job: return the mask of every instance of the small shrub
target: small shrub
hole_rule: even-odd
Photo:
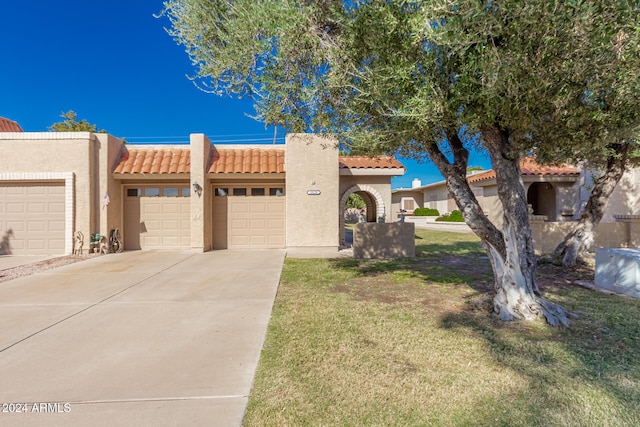
[[[414,216],[439,216],[440,214],[438,210],[436,209],[426,208],[422,207],[414,210]]]
[[[436,221],[453,222],[464,222],[464,218],[462,216],[461,212],[458,210],[454,210],[449,214],[445,214],[436,218]]]

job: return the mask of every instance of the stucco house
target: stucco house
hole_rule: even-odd
[[[127,250],[144,249],[181,248],[200,251],[251,248],[286,248],[289,256],[321,255],[331,256],[337,253],[343,234],[344,203],[351,193],[362,194],[369,205],[370,221],[391,213],[391,177],[404,174],[405,167],[394,158],[340,157],[334,141],[319,135],[288,134],[284,145],[212,145],[204,134],[191,134],[189,145],[130,145],[108,134],[81,132],[22,132],[17,127],[0,133],[0,230],[7,245],[5,251],[15,254],[70,254],[73,250],[75,233],[108,235],[111,229],[119,228]]]

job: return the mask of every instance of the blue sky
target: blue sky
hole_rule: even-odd
[[[4,3],[0,15],[0,116],[17,121],[25,131],[46,131],[48,126],[61,120],[60,114],[73,109],[79,117],[133,143],[187,143],[189,133],[204,133],[215,143],[272,143],[274,130],[248,117],[254,110],[250,101],[217,96],[200,91],[187,77],[195,72],[184,50],[164,31],[170,22],[165,18],[156,19],[153,15],[162,11],[162,0],[75,0],[54,2],[42,0],[22,0]],[[392,187],[410,187],[413,178],[420,178],[424,184],[441,180],[441,176],[433,164],[401,159],[408,171],[404,176],[392,179]],[[473,155],[469,164],[490,167],[485,156]],[[283,142],[283,133],[280,129],[277,140]]]

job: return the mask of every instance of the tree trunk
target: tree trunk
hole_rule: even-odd
[[[567,325],[572,314],[563,308],[539,297],[535,277],[535,259],[528,220],[528,211],[519,169],[519,157],[509,144],[507,135],[494,128],[482,133],[496,171],[500,198],[504,207],[504,223],[502,232],[486,217],[470,187],[466,178],[468,154],[456,132],[447,130],[447,137],[453,156],[453,163],[449,161],[436,144],[426,147],[430,157],[445,177],[448,190],[456,202],[470,228],[480,237],[489,257],[494,272],[495,286],[494,309],[501,319],[507,321],[518,319],[532,320],[543,315],[550,325]]]
[[[536,261],[528,218],[528,210],[524,188],[521,178],[519,164],[519,152],[510,144],[508,132],[496,125],[482,130],[482,136],[489,153],[496,176],[498,195],[503,207],[503,234],[505,250],[504,255],[491,245],[489,253],[495,276],[496,294],[494,298],[494,309],[501,319],[506,320],[522,319],[531,320],[543,316],[550,325],[568,325],[570,318],[575,316],[562,307],[543,299],[540,295],[535,278]]]
[[[562,260],[563,267],[574,267],[582,253],[590,249],[594,240],[594,229],[601,221],[611,195],[624,174],[630,147],[628,143],[619,143],[611,146],[614,153],[608,158],[605,173],[596,181],[580,218],[573,229],[555,249],[555,256]]]

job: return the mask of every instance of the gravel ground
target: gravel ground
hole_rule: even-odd
[[[88,255],[72,255],[64,256],[48,259],[43,261],[37,262],[3,270],[0,270],[0,283],[6,281],[40,272],[66,265],[85,260],[100,255],[94,254],[90,254]]]

